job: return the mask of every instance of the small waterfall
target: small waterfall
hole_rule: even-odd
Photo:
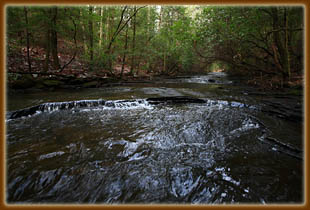
[[[122,100],[110,101],[106,101],[104,108],[109,109],[130,109],[143,108],[147,108],[149,109],[153,107],[148,103],[148,101],[144,99],[136,99],[134,100]]]
[[[40,110],[38,111],[45,111],[43,112],[49,111],[47,112],[54,111],[68,109],[76,108],[89,107],[95,107],[100,106],[105,104],[105,101],[101,99],[97,100],[83,100],[77,101],[61,102],[45,103],[38,106],[40,106]]]
[[[44,112],[51,112],[61,110],[84,108],[102,107],[104,109],[122,109],[145,108],[151,108],[151,106],[148,102],[148,101],[144,99],[122,100],[111,101],[107,101],[100,99],[98,100],[85,100],[75,101],[61,102],[57,102],[45,103],[31,107],[15,111],[8,114],[7,113],[7,118],[10,119],[14,119],[22,117],[34,115],[34,114]]]
[[[45,103],[31,107],[7,113],[7,120],[9,120],[27,116],[31,116],[37,113],[46,112],[51,112],[61,110],[75,109],[84,108],[88,108],[99,107],[103,109],[135,109],[139,108],[152,109],[154,105],[165,104],[181,104],[190,103],[203,104],[207,106],[215,106],[219,108],[230,106],[230,107],[245,108],[255,109],[256,107],[238,102],[232,102],[220,100],[216,100],[204,99],[188,97],[164,97],[141,99],[117,100],[111,100],[107,101],[102,99],[96,100],[85,100],[62,102],[53,102]]]
[[[44,112],[50,112],[59,110],[63,110],[76,108],[89,107],[93,107],[100,106],[105,104],[105,101],[101,99],[97,100],[82,100],[78,101],[60,102],[56,102],[46,103],[27,108],[20,110],[15,111],[10,114],[8,118],[10,119],[14,119],[26,116],[30,116],[37,113]]]

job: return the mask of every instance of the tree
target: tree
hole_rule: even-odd
[[[24,8],[25,21],[26,25],[26,35],[27,45],[26,43],[27,47],[27,54],[28,68],[30,73],[31,71],[31,65],[30,54],[29,50],[30,46],[29,35],[29,30],[28,26],[29,28],[28,24],[29,26],[28,19],[28,10],[25,6]]]
[[[119,22],[116,29],[111,37],[111,38],[108,45],[106,52],[106,54],[110,55],[111,53],[111,51],[112,45],[122,30],[126,27],[129,22],[136,14],[139,10],[145,7],[145,6],[140,7],[133,12],[133,14],[130,14],[128,18],[125,20],[124,21],[125,16],[124,16],[127,9],[127,6],[124,6],[121,13]],[[111,58],[109,58],[108,63],[108,67],[111,71],[112,67],[112,62]]]
[[[303,22],[299,20],[294,23],[289,20],[296,15],[296,12],[302,13],[300,9],[285,7],[252,7],[248,8],[232,7],[201,7],[202,13],[197,17],[196,34],[196,45],[195,52],[206,61],[209,65],[216,61],[222,61],[229,65],[231,69],[242,69],[248,71],[249,74],[261,73],[275,75],[282,75],[284,81],[288,80],[291,71],[292,63],[300,63],[300,61],[292,61],[298,57],[290,58],[293,51],[292,47],[292,43],[302,39],[301,33],[297,35],[302,28],[296,26]],[[301,71],[297,66],[296,71]]]
[[[132,76],[135,66],[135,50],[136,34],[136,6],[134,6],[134,13],[132,26],[133,30],[132,28],[133,32],[132,41],[132,51],[131,66],[130,73]]]
[[[100,20],[99,35],[99,42],[98,44],[100,49],[101,49],[103,40],[103,6],[100,6],[99,8]]]
[[[88,21],[89,31],[89,45],[90,53],[90,57],[91,67],[92,65],[94,53],[93,38],[94,34],[93,36],[93,22],[92,18],[93,8],[92,6],[89,6],[89,15],[90,17]],[[89,68],[92,69],[92,67]]]
[[[51,34],[50,39],[51,37],[51,49],[53,60],[53,66],[55,69],[56,70],[60,69],[60,67],[58,55],[58,45],[57,28],[57,18],[58,8],[55,6],[50,9],[51,19],[51,29],[50,27]]]
[[[126,26],[125,35],[125,40],[124,49],[122,61],[122,66],[120,76],[120,78],[122,78],[124,70],[125,63],[126,59],[127,50],[128,46],[128,25]]]
[[[49,70],[51,64],[54,71],[61,72],[71,64],[76,57],[82,65],[87,66],[88,70],[99,71],[109,71],[114,76],[116,64],[122,66],[121,77],[123,76],[125,65],[129,63],[131,75],[143,72],[150,74],[176,74],[182,72],[202,71],[209,68],[216,61],[233,72],[241,71],[249,75],[262,74],[271,75],[281,75],[284,81],[289,81],[292,74],[300,73],[303,67],[303,12],[303,7],[256,7],[204,6],[119,6],[109,7],[90,5],[91,6],[71,7],[58,6],[46,7],[8,7],[7,13],[8,51],[26,48],[28,54],[24,56],[29,72],[38,67],[37,63],[42,62],[40,69]],[[31,49],[43,48],[45,53],[44,58],[30,57]]]

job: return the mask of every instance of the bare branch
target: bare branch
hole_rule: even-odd
[[[69,16],[72,21],[72,22],[74,26],[74,37],[75,51],[73,56],[68,63],[64,64],[63,67],[62,66],[58,72],[62,72],[67,66],[71,64],[71,62],[75,59],[77,52],[77,43],[76,38],[77,30],[77,26],[74,20],[71,16]]]
[[[301,31],[305,29],[301,28],[296,28],[292,29],[286,28],[278,28],[280,29],[276,29],[268,32],[266,36],[268,36],[273,33],[287,30],[288,31]]]
[[[121,16],[121,18],[119,22],[116,30],[112,36],[112,38],[109,44],[108,49],[109,50],[111,48],[112,44],[113,43],[115,38],[119,32],[118,32],[124,17],[124,14],[127,8],[127,6],[125,6],[122,11]]]
[[[109,44],[108,50],[110,50],[111,47],[113,42],[114,42],[115,39],[118,35],[124,28],[132,18],[134,16],[135,16],[138,11],[143,8],[147,6],[141,6],[143,7],[139,7],[126,21],[122,27],[120,27],[121,23],[123,19],[123,15],[125,11],[123,10],[121,19],[120,21],[117,29],[112,37],[112,38]]]

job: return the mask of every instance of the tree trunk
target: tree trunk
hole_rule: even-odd
[[[110,40],[110,27],[109,29],[110,21],[110,8],[109,8],[105,11],[107,11],[107,17],[105,27],[106,34],[105,39],[105,40],[107,44],[108,40]]]
[[[151,14],[151,8],[152,7],[148,6],[147,11],[147,40],[149,40],[150,36],[150,20],[151,16],[150,18]]]
[[[126,24],[122,26],[124,27],[121,27],[122,22],[123,22],[125,11],[127,10],[127,6],[125,6],[122,11],[121,15],[120,20],[117,27],[115,31],[111,37],[107,50],[110,51],[111,48],[113,43],[118,35],[121,31],[126,25],[128,23],[124,23]]]
[[[49,62],[50,52],[50,30],[48,27],[46,34],[46,44],[45,49],[46,53],[45,58],[44,70],[45,72],[48,71],[49,67],[48,69]]]
[[[272,8],[273,28],[274,32],[273,33],[274,42],[277,48],[279,55],[279,60],[281,67],[281,71],[284,82],[285,80],[286,82],[289,77],[289,63],[288,50],[286,44],[286,37],[284,37],[284,41],[280,33],[281,33],[278,29],[278,27],[281,27],[281,24],[279,20],[279,9],[275,7],[273,8]],[[284,18],[286,15],[286,8],[285,10]],[[286,28],[286,33],[284,34],[287,34],[287,30]]]
[[[27,44],[26,42],[27,48],[27,53],[28,69],[30,73],[32,69],[31,68],[30,52],[29,48],[30,48],[29,32],[28,16],[28,11],[26,7],[24,7],[24,12],[26,27],[26,40]]]
[[[92,6],[89,6],[89,19],[88,23],[89,29],[89,47],[90,53],[89,51],[90,55],[90,70],[92,70],[93,58],[93,22],[92,18],[93,8]]]
[[[163,62],[163,66],[162,73],[165,73],[166,71],[166,49],[164,49],[164,53]]]
[[[285,51],[286,61],[285,59],[286,65],[285,64],[286,68],[285,70],[284,68],[285,72],[285,76],[286,74],[288,78],[286,79],[290,80],[290,76],[291,72],[290,67],[290,61],[289,44],[289,40],[288,23],[288,15],[287,8],[285,8],[284,18],[285,26]]]
[[[136,14],[134,14],[133,21],[133,32],[132,47],[132,51],[131,66],[130,74],[133,75],[133,73],[135,66],[135,47],[136,31]],[[134,6],[134,12],[136,12],[136,6]]]
[[[117,37],[120,33],[127,25],[130,20],[134,17],[139,10],[145,7],[146,6],[139,7],[139,8],[135,10],[134,14],[130,15],[128,19],[122,24],[124,19],[125,13],[127,9],[127,6],[124,6],[123,10],[122,8],[122,11],[118,25],[116,29],[111,37],[111,38],[108,45],[106,52],[107,55],[108,53],[108,57],[110,61],[108,62],[109,66],[107,67],[111,69],[112,65],[111,64],[110,54],[111,52],[112,46]]]
[[[114,42],[118,34],[119,34],[123,27],[121,29],[121,25],[122,23],[124,18],[124,14],[127,9],[127,6],[125,6],[122,11],[119,23],[118,24],[117,28],[112,36],[112,33],[111,36],[106,52],[106,53],[108,57],[107,65],[109,70],[112,71],[112,60],[111,53],[112,45]],[[113,21],[112,24],[110,22],[110,27],[111,29],[113,25]],[[114,18],[111,19],[114,21]],[[113,15],[112,16],[113,18]]]
[[[122,67],[120,75],[120,78],[122,78],[124,70],[125,63],[126,59],[126,55],[128,46],[128,26],[127,24],[125,36],[125,40],[124,51],[122,61]]]
[[[106,64],[108,69],[112,74],[112,61],[111,50],[110,41],[112,38],[112,33],[114,22],[113,11],[114,13],[114,8],[112,7],[113,8],[109,8],[108,18],[107,25],[107,33],[108,31],[107,42],[108,44],[106,52],[105,51],[106,57]]]
[[[164,7],[160,6],[160,11],[159,18],[158,31],[160,31],[162,23],[163,9],[163,8]]]
[[[51,10],[52,15],[51,28],[51,49],[53,60],[53,65],[56,70],[58,70],[60,67],[58,55],[58,47],[57,32],[57,28],[56,30],[57,24],[57,7],[53,7]]]
[[[83,20],[84,15],[83,14],[83,8],[81,8],[80,11],[80,19],[81,17],[80,22],[82,30],[82,36],[83,42],[84,54],[87,55],[88,53],[88,49],[86,41],[87,40],[86,37],[86,32]]]
[[[151,38],[151,32],[150,28],[151,22],[151,6],[148,6],[147,17],[147,35],[146,46],[148,46]],[[151,73],[150,64],[150,56],[148,56],[146,60],[146,66],[148,74],[150,71]]]
[[[103,34],[103,6],[100,6],[100,11],[99,9],[100,13],[100,20],[99,35],[99,44],[98,42],[99,45],[100,50],[102,48]]]

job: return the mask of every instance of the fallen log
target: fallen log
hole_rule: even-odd
[[[44,75],[49,76],[53,75],[54,76],[58,76],[68,78],[72,78],[75,76],[73,75],[67,75],[51,72],[31,72],[15,71],[10,71],[7,73],[23,74],[33,74]]]

